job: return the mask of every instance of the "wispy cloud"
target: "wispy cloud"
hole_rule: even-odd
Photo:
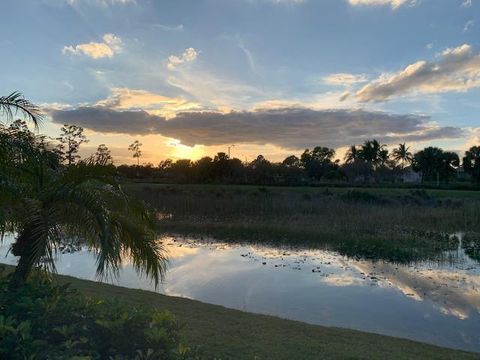
[[[69,54],[74,55],[84,55],[96,59],[108,57],[110,58],[121,51],[122,47],[122,42],[121,38],[109,33],[102,36],[103,42],[91,42],[77,45],[73,46],[65,46],[62,51],[65,55]]]
[[[355,84],[362,83],[368,81],[368,77],[364,74],[339,73],[335,73],[324,77],[323,80],[326,84],[336,86],[350,86]]]
[[[464,0],[461,5],[461,7],[468,8],[472,6],[472,0]]]
[[[136,4],[136,0],[66,0],[68,4],[72,5],[72,6],[84,3],[85,4],[95,5],[100,6],[104,6],[104,7],[112,5],[116,5],[121,4],[119,5],[132,4]]]
[[[269,3],[276,4],[295,5],[301,4],[307,2],[307,0],[246,0],[252,3],[257,2]]]
[[[375,102],[388,100],[395,96],[405,95],[411,93],[441,93],[454,91],[460,92],[466,91],[473,88],[480,87],[480,54],[474,54],[470,45],[464,44],[455,48],[448,48],[438,55],[438,61],[418,61],[409,65],[402,70],[392,75],[387,74],[383,74],[375,80],[369,83],[359,90],[355,95],[357,99],[362,102],[376,101]]]
[[[173,70],[177,68],[179,66],[185,63],[189,63],[194,61],[198,58],[198,53],[194,48],[190,47],[185,50],[180,56],[175,55],[171,55],[168,57],[168,61],[167,66],[169,70]]]
[[[397,9],[401,7],[406,5],[412,7],[417,5],[418,4],[418,0],[348,0],[349,4],[353,6],[389,6],[393,9]]]
[[[255,74],[256,72],[256,70],[255,61],[251,52],[245,45],[243,39],[239,36],[237,36],[237,40],[238,46],[243,53],[244,53],[250,68]]]
[[[464,33],[469,31],[474,24],[474,21],[472,20],[470,20],[466,22],[464,26],[463,31]]]
[[[153,27],[158,28],[164,31],[171,32],[180,32],[184,30],[184,28],[183,24],[175,25],[174,25],[155,24],[154,23]]]

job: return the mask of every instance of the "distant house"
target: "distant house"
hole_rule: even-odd
[[[423,173],[414,171],[412,167],[410,166],[409,166],[404,169],[403,170],[400,176],[400,180],[405,183],[420,183],[422,180],[422,174]]]

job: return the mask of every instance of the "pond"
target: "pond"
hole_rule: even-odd
[[[167,237],[162,239],[170,258],[166,280],[157,290],[164,294],[185,297],[205,302],[256,313],[268,314],[315,324],[355,329],[411,339],[449,347],[480,352],[480,264],[466,255],[462,247],[460,235],[458,248],[444,253],[437,261],[423,261],[410,264],[397,264],[386,261],[371,261],[345,257],[333,251],[278,248],[262,246],[231,244],[182,238]],[[95,280],[95,260],[93,254],[85,250],[60,254],[57,260],[57,269],[59,273],[91,280]],[[154,290],[149,280],[139,277],[126,261],[118,279],[108,281],[126,287]],[[11,239],[7,239],[0,247],[1,262],[15,264],[16,258],[7,253]]]

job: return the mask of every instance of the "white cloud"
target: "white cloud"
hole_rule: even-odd
[[[252,53],[245,45],[241,37],[237,36],[237,40],[238,46],[240,49],[245,55],[248,63],[251,70],[256,73],[256,70],[255,61],[253,57]]]
[[[185,50],[181,56],[179,56],[173,55],[169,56],[167,65],[168,69],[173,70],[180,65],[187,63],[192,62],[196,60],[198,56],[198,53],[194,48],[190,47]]]
[[[108,107],[117,110],[129,110],[140,109],[145,110],[151,114],[160,115],[169,118],[182,111],[188,111],[197,110],[201,108],[199,104],[180,97],[171,97],[158,94],[143,90],[124,88],[112,88],[110,96],[103,100],[99,101],[94,105],[99,106]]]
[[[450,92],[463,92],[473,88],[480,87],[480,54],[474,54],[470,45],[464,44],[455,48],[448,48],[438,55],[438,61],[418,61],[409,65],[399,72],[392,74],[383,74],[375,80],[369,83],[359,90],[355,95],[357,99],[362,102],[367,102],[372,101],[376,102],[388,100],[395,96],[399,96],[418,93],[428,94]]]
[[[122,47],[122,42],[121,38],[109,33],[102,36],[103,42],[91,42],[77,45],[73,46],[66,46],[62,49],[63,54],[84,55],[96,59],[108,57],[111,58],[117,53],[121,51]]]
[[[260,2],[277,4],[294,5],[305,3],[308,0],[247,0],[250,2]]]
[[[155,24],[154,23],[153,27],[158,28],[164,31],[171,32],[180,32],[184,30],[184,28],[183,24],[175,25],[174,25]]]
[[[469,20],[469,22],[468,20],[464,26],[463,31],[464,33],[470,30],[471,27],[473,26],[474,22],[473,20]]]
[[[472,0],[464,0],[461,5],[461,7],[463,7],[468,8],[472,6]]]
[[[393,9],[397,9],[405,5],[413,7],[413,6],[417,5],[418,1],[416,0],[348,0],[349,4],[353,6],[389,6]]]
[[[67,0],[67,3],[73,6],[83,3],[93,5],[102,6],[106,7],[111,5],[115,5],[120,4],[118,5],[132,4],[136,4],[136,0]]]
[[[278,4],[300,4],[305,2],[307,0],[266,0],[266,1]]]
[[[360,83],[368,81],[367,75],[363,74],[340,73],[334,73],[336,74],[331,74],[323,78],[323,81],[327,84],[337,86],[349,86]]]

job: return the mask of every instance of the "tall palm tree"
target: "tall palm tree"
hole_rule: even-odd
[[[398,147],[393,150],[393,159],[397,162],[401,162],[402,167],[401,165],[402,171],[405,167],[405,163],[410,164],[413,160],[413,155],[409,150],[409,146],[408,148],[404,142],[403,144],[399,144]]]
[[[363,142],[365,143],[360,147],[359,154],[360,158],[375,168],[380,164],[384,161],[386,154],[388,157],[388,151],[385,150],[386,145],[382,145],[375,139]]]
[[[161,244],[156,241],[155,218],[141,203],[129,198],[115,180],[114,168],[97,164],[92,159],[67,167],[62,165],[59,156],[43,137],[30,132],[25,123],[17,121],[8,127],[0,126],[0,233],[17,234],[11,250],[19,259],[11,281],[11,288],[22,286],[34,266],[43,265],[55,272],[54,256],[57,249],[67,241],[78,239],[97,255],[97,275],[116,274],[124,260],[128,259],[137,271],[151,277],[157,286],[164,274],[166,258]]]
[[[344,158],[345,162],[349,164],[353,163],[360,158],[360,151],[356,145],[351,145],[347,151]]]
[[[0,97],[0,113],[6,115],[7,119],[12,119],[17,112],[21,112],[23,115],[31,120],[37,129],[42,117],[42,113],[39,107],[26,100],[20,92],[14,92],[9,95]]]

